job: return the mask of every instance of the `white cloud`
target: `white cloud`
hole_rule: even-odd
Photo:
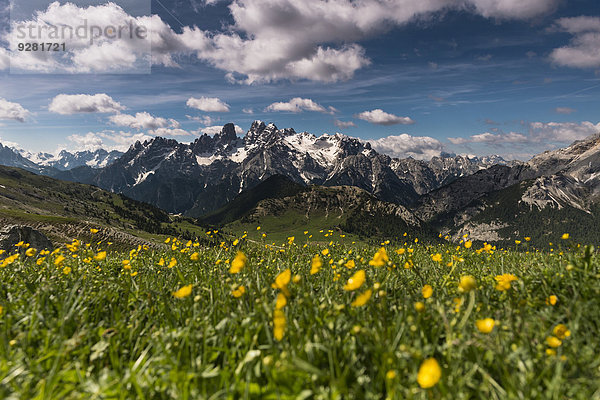
[[[467,138],[447,138],[451,143],[456,145],[474,143],[482,143],[496,145],[504,143],[524,143],[530,140],[524,135],[520,133],[515,132],[505,133],[497,133],[497,134],[486,132],[485,133],[473,135]]]
[[[326,108],[323,106],[310,99],[296,97],[292,99],[287,102],[277,102],[270,105],[264,110],[267,112],[286,112],[299,113],[305,111],[310,111],[323,113],[328,114],[333,114],[338,111],[334,107],[330,107]]]
[[[117,114],[109,117],[110,122],[115,125],[129,127],[135,129],[153,129],[164,128],[168,126],[175,127],[179,127],[179,123],[174,120],[170,120],[160,117],[155,117],[146,112],[139,112],[134,115],[124,114]]]
[[[28,20],[19,20],[14,18],[11,22],[12,36],[7,32],[3,38],[14,46],[20,42],[65,42],[65,51],[47,52],[20,52],[13,48],[11,52],[11,66],[18,69],[42,72],[64,72],[68,73],[81,72],[100,72],[149,71],[150,63],[151,37],[148,33],[153,26],[153,17],[131,17],[119,6],[112,2],[96,6],[80,7],[72,3],[61,4],[57,1],[50,3],[46,9],[39,11]],[[129,26],[139,33],[130,35]],[[28,30],[29,25],[39,29]],[[108,33],[99,34],[100,30]],[[83,26],[87,27],[84,33]]]
[[[409,117],[400,117],[393,114],[387,113],[380,109],[375,109],[371,111],[366,111],[356,115],[356,118],[369,122],[373,124],[388,126],[400,124],[407,125],[416,123]]]
[[[248,114],[253,114],[254,112],[255,111],[251,108],[244,108],[242,111],[243,113]]]
[[[108,130],[107,131],[97,132],[89,132],[85,134],[76,134],[66,137],[72,143],[67,146],[63,146],[61,147],[70,151],[79,151],[88,150],[93,151],[102,148],[109,151],[113,150],[126,151],[133,144],[138,141],[144,141],[152,139],[152,136],[143,133],[119,132]]]
[[[558,0],[473,0],[469,0],[465,3],[474,7],[474,11],[482,16],[487,17],[506,19],[528,19],[554,11],[558,4]]]
[[[342,121],[335,119],[334,121],[334,125],[339,128],[342,129],[346,129],[351,127],[355,127],[357,125],[352,121]]]
[[[199,130],[200,132],[209,135],[214,135],[218,133],[220,133],[223,128],[223,126],[208,126],[210,127],[206,127]],[[236,125],[235,126],[235,130],[237,135],[243,135],[245,132],[240,126]]]
[[[428,160],[435,156],[439,156],[444,150],[444,145],[438,140],[434,138],[425,136],[421,137],[412,136],[407,134],[400,134],[402,135],[390,136],[370,141],[372,148],[378,152],[397,158],[405,158],[410,157],[422,160]]]
[[[544,123],[540,122],[534,122],[530,124],[529,132],[532,140],[536,142],[555,142],[568,144],[574,141],[583,139],[589,136],[600,133],[600,123],[595,124],[588,121],[581,122],[567,122],[563,123],[555,122]]]
[[[566,31],[574,36],[569,45],[558,48],[552,51],[550,55],[551,60],[558,65],[577,68],[596,68],[600,67],[600,17],[579,16],[581,17],[562,18],[556,21],[556,25],[559,30]]]
[[[20,104],[8,101],[4,98],[0,98],[0,120],[12,120],[21,122],[25,122],[26,118],[30,115],[30,112],[20,105]]]
[[[196,98],[192,97],[187,100],[186,104],[188,107],[197,109],[206,112],[229,112],[230,106],[218,98],[212,98],[206,97]]]
[[[556,109],[555,107],[555,112],[559,114],[571,114],[577,111],[577,110],[574,109],[569,107],[557,107]]]
[[[581,122],[534,122],[525,124],[528,129],[527,134],[515,132],[503,133],[493,133],[487,132],[466,137],[460,137],[448,138],[449,142],[455,145],[484,144],[504,147],[508,145],[523,147],[524,146],[529,146],[537,148],[543,146],[547,147],[556,144],[562,145],[572,143],[573,141],[580,140],[595,134],[600,133],[600,123],[595,124],[588,121]]]
[[[102,93],[93,95],[80,94],[74,95],[60,94],[54,98],[49,106],[49,111],[60,114],[67,115],[78,113],[112,113],[121,111],[125,108],[106,94]]]
[[[201,123],[201,124],[206,126],[213,125],[220,119],[215,119],[209,116],[194,116],[186,115],[186,117],[190,120]]]
[[[51,70],[59,65],[70,71],[117,71],[125,67],[132,67],[151,56],[152,63],[175,67],[179,56],[193,54],[200,60],[225,72],[230,81],[248,84],[286,79],[293,80],[303,79],[324,82],[333,82],[352,78],[356,71],[369,65],[370,61],[358,42],[383,33],[397,26],[402,26],[445,10],[465,10],[491,18],[508,19],[527,19],[550,12],[554,9],[558,0],[421,0],[417,1],[397,0],[328,0],[232,0],[229,9],[233,23],[219,32],[208,32],[195,27],[183,27],[180,33],[176,32],[157,15],[135,18],[128,15],[114,3],[93,7],[79,8],[69,3],[61,5],[56,1],[36,17],[36,23],[75,23],[86,18],[89,22],[105,26],[109,23],[118,26],[131,22],[149,29],[152,52],[150,56],[148,43],[128,40],[100,40],[92,46],[85,43],[69,44],[70,52],[64,57],[49,55],[13,54],[13,62],[22,67],[40,70]],[[217,0],[209,0],[207,4],[212,4]]]
[[[158,129],[151,130],[147,133],[154,135],[155,136],[163,136],[161,137],[170,136],[188,136],[192,135],[191,133],[183,129],[179,128],[156,128]]]

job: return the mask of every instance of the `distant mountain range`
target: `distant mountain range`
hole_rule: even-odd
[[[18,152],[0,145],[0,164],[15,166],[61,179],[91,184],[156,206],[171,213],[202,219],[206,223],[225,224],[234,220],[264,217],[287,201],[301,214],[310,215],[304,207],[325,206],[324,210],[333,210],[328,204],[337,204],[347,227],[354,218],[366,219],[368,214],[379,221],[385,221],[385,215],[395,215],[405,229],[433,230],[457,236],[469,231],[476,239],[503,241],[522,235],[544,237],[576,220],[586,220],[578,225],[584,229],[594,220],[600,183],[600,134],[563,149],[538,155],[526,163],[506,161],[499,157],[473,158],[462,156],[435,157],[429,161],[392,158],[377,152],[366,142],[340,134],[316,136],[255,121],[244,137],[237,137],[234,124],[228,124],[215,136],[203,135],[188,144],[158,137],[132,146],[124,154],[103,151],[74,153],[64,151],[55,156]],[[340,199],[345,196],[358,202],[367,214]],[[317,194],[336,200],[323,203],[313,201]],[[539,223],[530,222],[540,217]]]
[[[303,185],[339,186],[344,185],[359,187],[385,201],[406,205],[413,203],[423,194],[496,163],[508,164],[500,158],[484,159],[463,157],[436,157],[428,162],[409,159],[394,159],[378,153],[366,142],[340,134],[316,136],[306,132],[298,133],[292,129],[279,129],[274,125],[255,121],[243,138],[236,136],[234,124],[226,124],[220,132],[212,137],[205,134],[188,144],[158,137],[143,143],[137,142],[124,154],[103,151],[72,153],[64,151],[56,156],[41,154],[33,155],[23,152],[0,157],[0,164],[15,166],[62,179],[93,184],[104,189],[125,194],[131,198],[148,202],[170,212],[196,217],[209,213],[223,206],[242,191],[253,187],[270,176],[279,174]]]
[[[32,153],[22,149],[4,146],[0,142],[0,165],[22,168],[31,172],[52,176],[59,174],[60,171],[65,171],[84,166],[95,169],[105,167],[117,160],[124,153],[114,150],[109,152],[103,149],[92,151],[71,152],[64,150],[55,155],[48,153]]]

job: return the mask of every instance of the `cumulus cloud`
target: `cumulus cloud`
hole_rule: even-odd
[[[556,21],[556,28],[574,35],[569,45],[554,49],[550,55],[551,60],[556,64],[563,66],[578,68],[596,68],[600,67],[600,17],[582,16],[578,17],[562,18]]]
[[[21,122],[25,122],[26,118],[30,115],[30,112],[19,104],[17,103],[11,102],[3,98],[0,98],[0,120],[12,120]]]
[[[589,136],[600,133],[600,123],[595,124],[588,121],[581,122],[551,122],[547,123],[539,122],[534,122],[530,124],[529,133],[532,140],[538,142],[555,142],[568,144],[574,141],[583,139]]]
[[[201,111],[208,112],[229,112],[230,106],[218,98],[214,98],[204,97],[196,98],[192,97],[187,100],[186,105],[191,108],[197,109]]]
[[[292,99],[287,102],[279,102],[273,103],[265,108],[265,112],[286,112],[299,113],[305,111],[310,111],[323,113],[328,114],[333,114],[338,111],[334,107],[330,107],[326,108],[323,106],[310,99],[296,97]]]
[[[515,132],[503,133],[495,133],[485,132],[485,133],[473,135],[467,138],[447,138],[453,144],[460,145],[458,144],[480,143],[496,145],[504,143],[524,143],[529,140],[526,136],[520,133]]]
[[[417,1],[395,0],[328,0],[232,0],[229,6],[232,23],[219,32],[208,32],[196,27],[184,27],[177,33],[157,15],[138,17],[129,16],[116,3],[80,8],[69,3],[61,5],[57,1],[35,17],[35,24],[57,24],[82,22],[85,18],[92,24],[121,26],[131,22],[148,29],[152,50],[150,55],[148,39],[140,44],[130,40],[99,40],[93,45],[69,42],[67,56],[13,53],[13,61],[20,67],[49,71],[59,66],[70,71],[107,71],[130,67],[151,57],[153,65],[177,66],[178,55],[194,55],[200,60],[225,72],[228,80],[247,84],[285,79],[294,80],[303,79],[325,82],[333,82],[352,78],[356,71],[369,65],[370,61],[363,47],[358,42],[441,11],[450,10],[463,10],[496,19],[527,19],[550,12],[554,9],[558,0],[423,0]]]
[[[387,113],[380,109],[375,109],[371,111],[366,111],[356,115],[356,117],[362,120],[366,121],[370,123],[379,125],[388,126],[400,124],[407,125],[416,123],[409,117],[403,117],[397,116],[393,114]]]
[[[334,121],[334,125],[339,128],[342,129],[346,129],[351,127],[355,127],[357,125],[352,121],[343,121],[336,119]]]
[[[124,114],[117,114],[109,117],[109,121],[114,125],[128,127],[135,129],[149,129],[153,130],[170,126],[175,128],[179,128],[179,123],[174,120],[170,120],[160,117],[155,117],[147,112],[139,112],[134,115]]]
[[[54,98],[49,106],[49,111],[60,114],[65,115],[80,113],[109,113],[118,112],[126,108],[106,94],[102,93],[93,95],[80,94],[74,95],[60,94]]]
[[[119,132],[108,130],[100,132],[89,132],[85,134],[74,134],[67,137],[70,143],[68,146],[61,146],[71,151],[81,151],[88,150],[93,151],[102,148],[109,151],[116,150],[124,152],[133,144],[138,141],[144,141],[152,139],[152,136],[143,133]]]
[[[209,135],[214,135],[218,133],[220,133],[223,128],[223,126],[211,126],[200,129],[200,132]],[[235,130],[237,135],[243,135],[245,132],[240,126],[236,125],[235,126]]]
[[[133,17],[113,2],[95,6],[81,7],[69,2],[61,4],[57,1],[50,3],[46,9],[38,11],[27,20],[12,19],[11,24],[12,35],[6,32],[3,39],[16,47],[16,43],[25,41],[34,42],[65,42],[65,51],[20,52],[14,47],[10,52],[12,68],[41,72],[64,72],[68,73],[81,72],[121,72],[125,70],[141,72],[143,70],[150,72],[151,36],[150,32],[153,27],[153,20],[152,16]],[[32,31],[27,30],[29,26],[35,27]],[[133,27],[133,31],[130,35],[129,27]],[[88,27],[83,34],[83,26]],[[100,29],[107,34],[99,33]],[[97,30],[91,31],[94,26]]]
[[[439,156],[444,150],[444,145],[438,140],[434,138],[425,136],[419,137],[406,134],[391,136],[370,141],[372,148],[378,152],[397,158],[405,158],[410,157],[422,160],[428,160],[435,156]]]

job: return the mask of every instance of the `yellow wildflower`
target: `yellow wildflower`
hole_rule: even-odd
[[[273,315],[273,332],[274,336],[277,341],[281,341],[284,335],[286,324],[286,320],[285,315],[281,309],[275,309]]]
[[[514,281],[518,280],[518,279],[515,275],[511,274],[502,274],[504,275],[499,275],[494,278],[497,282],[496,289],[500,291],[505,291],[510,289],[511,287],[511,282]]]
[[[382,246],[375,254],[372,259],[372,260],[369,261],[369,265],[376,267],[381,267],[385,265],[389,262],[389,258],[386,249]]]
[[[347,283],[344,287],[344,290],[349,291],[353,291],[358,289],[362,286],[365,281],[366,277],[365,271],[363,270],[358,270],[353,276],[348,279]]]
[[[417,381],[420,386],[425,389],[433,387],[434,385],[438,383],[441,377],[441,369],[439,364],[435,358],[429,358],[424,361],[421,365],[419,369],[417,377]]]
[[[558,324],[553,330],[553,334],[560,339],[563,340],[571,335],[571,333],[567,326],[563,324]]]
[[[556,295],[551,295],[546,299],[546,303],[547,305],[551,305],[553,306],[557,303],[558,299]]]
[[[99,252],[94,256],[94,260],[97,261],[104,261],[106,259],[107,253],[106,251],[102,251],[100,252]]]
[[[238,298],[240,298],[246,291],[245,287],[242,285],[240,285],[234,290],[232,292],[233,297]]]
[[[416,311],[420,313],[424,312],[426,307],[424,303],[422,302],[416,302],[414,305]]]
[[[286,288],[289,283],[291,279],[291,271],[289,268],[277,275],[277,276],[274,284],[275,288],[282,289]]]
[[[278,311],[279,310],[286,306],[287,302],[287,298],[282,293],[278,293],[276,300],[276,304],[275,307]]]
[[[431,255],[431,259],[435,262],[441,262],[442,260],[442,255],[439,253],[438,253],[434,255]]]
[[[195,252],[190,255],[190,260],[193,261],[197,261],[201,258],[200,257],[198,252]]]
[[[460,278],[459,287],[459,291],[465,293],[469,292],[477,287],[477,282],[475,278],[473,276],[469,275],[465,275]]]
[[[546,342],[549,347],[554,348],[560,347],[562,345],[562,341],[558,338],[554,336],[549,336],[546,338]]]
[[[363,293],[357,296],[356,298],[351,304],[352,307],[360,307],[366,304],[371,297],[372,293],[372,289],[368,289]]]
[[[182,287],[178,290],[175,292],[173,292],[173,296],[177,298],[183,298],[187,297],[191,294],[192,290],[192,286],[191,284]]]
[[[422,290],[422,294],[425,299],[429,298],[431,297],[433,293],[433,287],[427,284],[423,286]]]
[[[234,259],[231,263],[231,266],[229,270],[229,273],[234,274],[236,274],[240,272],[245,266],[247,262],[247,258],[243,252],[239,251],[238,251]]]
[[[168,268],[172,268],[176,266],[177,264],[178,263],[176,258],[172,257],[168,265]]]
[[[322,260],[319,255],[315,255],[312,259],[311,262],[311,267],[310,274],[313,275],[319,272],[323,264]]]
[[[57,266],[61,266],[65,259],[66,259],[63,255],[59,255],[54,261],[54,265]]]
[[[478,330],[482,333],[488,334],[488,333],[492,332],[493,329],[495,325],[495,323],[494,319],[490,318],[484,318],[486,319],[482,319],[476,320],[476,326]]]

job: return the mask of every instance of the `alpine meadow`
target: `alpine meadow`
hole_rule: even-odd
[[[595,0],[0,0],[0,400],[600,400],[600,11]]]

